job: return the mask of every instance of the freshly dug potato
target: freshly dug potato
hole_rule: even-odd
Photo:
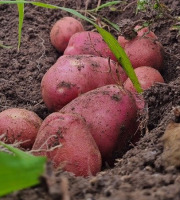
[[[110,64],[107,58],[97,57],[89,55],[78,55],[80,56],[72,55],[74,56],[69,55],[65,55],[60,57],[54,65],[47,71],[42,80],[41,85],[42,96],[45,103],[49,110],[53,111],[57,111],[75,98],[82,94],[86,92],[105,85],[116,83],[118,82],[118,75],[122,84],[127,78],[127,76],[121,67],[111,60]]]
[[[124,49],[125,45],[130,41],[128,40],[126,40],[124,36],[119,36],[118,39],[118,41],[122,48],[123,47]]]
[[[156,83],[159,82],[164,83],[164,79],[163,78],[159,72],[159,71],[151,67],[146,66],[143,66],[139,67],[134,70],[136,75],[143,90],[147,90],[148,89]],[[137,95],[137,92],[133,84],[129,78],[124,82],[124,88],[128,90],[133,93],[136,100],[137,106],[140,109],[144,108],[145,103],[143,97],[141,95]]]
[[[63,52],[66,48],[68,44],[70,37],[74,34],[81,31],[84,31],[83,24],[82,26],[81,22],[72,17],[64,17],[56,22],[52,28],[50,34],[50,39],[52,44],[59,52]]]
[[[91,128],[91,133],[101,153],[102,157],[104,161],[111,161],[112,156],[115,151],[120,151],[124,150],[127,146],[130,139],[131,139],[137,128],[137,124],[136,120],[137,114],[137,109],[136,104],[134,99],[129,92],[125,90],[121,87],[117,85],[107,85],[88,92],[78,97],[62,108],[59,112],[64,113],[74,113],[79,114],[85,118],[87,125]]]
[[[151,38],[137,37],[136,38],[132,40],[127,43],[126,44],[124,49],[130,60],[133,67],[134,68],[136,68],[142,66],[150,66],[155,69],[160,70],[162,69],[163,61],[163,49],[161,44],[155,40]]]
[[[157,82],[165,83],[163,78],[159,72],[159,71],[151,67],[146,66],[142,66],[140,67],[139,67],[134,70],[136,75],[143,90],[147,90],[148,89]],[[136,90],[133,84],[129,78],[124,82],[124,88],[134,93]]]
[[[42,121],[37,114],[31,111],[24,109],[16,108],[13,108],[2,111],[0,114],[0,137],[1,141],[4,141],[5,143],[12,144],[16,142],[21,142],[19,147],[22,147],[26,149],[31,149],[32,146],[34,142]]]
[[[146,38],[150,38],[156,40],[158,39],[156,35],[151,31],[150,31],[148,27],[141,28],[143,27],[139,25],[138,25],[133,29],[137,32],[137,36],[136,38],[142,37]],[[118,41],[123,48],[125,48],[126,44],[131,40],[127,40],[124,36],[118,36]]]
[[[56,112],[51,114],[43,121],[32,149],[36,151],[35,155],[42,155],[47,156],[49,160],[53,162],[55,168],[61,168],[65,170],[73,173],[77,176],[87,176],[94,175],[101,170],[101,157],[100,153],[87,125],[85,120],[81,116],[74,114],[63,114]]]
[[[137,31],[137,36],[140,37],[152,38],[156,40],[158,39],[156,35],[151,31],[150,32],[149,27],[146,27],[142,28],[142,26],[138,25],[133,29],[136,31]]]
[[[116,61],[116,59],[112,52],[111,51],[108,46],[104,41],[102,37],[99,33],[95,32],[88,31],[84,31],[75,34],[70,38],[69,43],[65,51],[64,50],[64,55],[80,55],[85,54],[108,58],[108,57],[113,60]]]

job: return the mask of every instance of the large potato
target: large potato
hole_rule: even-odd
[[[33,146],[33,150],[36,151],[35,155],[42,155],[47,156],[49,160],[51,160],[56,168],[61,168],[65,170],[73,173],[77,176],[87,176],[94,175],[101,170],[101,156],[96,144],[88,128],[84,119],[80,116],[73,114],[63,114],[56,112],[48,116],[43,122],[38,133],[37,137]]]
[[[88,92],[75,99],[68,104],[59,111],[62,113],[74,113],[82,115],[85,119],[88,126],[90,127],[92,135],[99,149],[104,160],[108,161],[111,159],[112,155],[116,150],[120,151],[124,150],[127,146],[128,142],[133,136],[137,128],[137,109],[136,104],[134,99],[129,92],[125,90],[121,87],[117,85],[108,85]]]
[[[34,142],[42,121],[37,114],[31,111],[24,109],[16,108],[13,108],[2,111],[0,114],[0,139],[6,143],[11,144],[17,142],[21,142],[20,146],[27,149],[31,149],[32,146]]]
[[[60,57],[54,65],[47,71],[42,80],[41,85],[42,96],[45,103],[49,110],[56,111],[60,109],[69,102],[83,93],[102,86],[118,82],[118,75],[122,84],[127,78],[127,76],[121,67],[116,63],[112,61],[108,62],[108,59],[100,57],[96,57],[88,55],[73,56],[65,55]]]
[[[63,52],[66,48],[68,44],[70,37],[74,34],[81,31],[84,31],[84,29],[80,21],[79,21],[72,17],[64,17],[56,22],[52,28],[50,33],[50,37],[52,45],[60,52]]]
[[[112,52],[111,51],[108,46],[104,41],[102,37],[99,33],[95,32],[88,31],[84,31],[74,34],[70,39],[68,45],[65,51],[64,50],[64,55],[80,55],[85,54],[108,58],[108,57],[113,60],[116,61],[116,59]]]

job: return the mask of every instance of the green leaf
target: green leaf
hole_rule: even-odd
[[[149,0],[138,0],[137,2],[136,13],[137,15],[138,11],[143,10],[145,10],[146,6],[149,2]]]
[[[32,186],[33,186],[39,183],[39,178],[43,173],[45,168],[46,158],[44,157],[37,157],[22,151],[9,145],[3,144],[5,143],[0,142],[0,145],[8,149],[12,154],[4,152],[0,152],[0,196],[3,196],[14,191],[26,188]]]
[[[112,26],[115,30],[119,32],[120,30],[119,26],[116,24],[111,22],[107,19],[106,18],[102,18],[103,20],[104,21]]]
[[[4,45],[0,43],[0,48],[2,48],[9,49],[13,47],[11,46]]]
[[[24,17],[24,3],[22,4],[17,4],[18,7],[19,19],[18,34],[18,52],[20,47],[21,41],[22,29]]]
[[[104,4],[103,4],[98,7],[94,9],[93,9],[87,11],[94,12],[95,11],[96,12],[101,9],[107,7],[109,7],[120,3],[123,1],[111,1],[113,2],[108,2]]]
[[[118,61],[122,66],[125,71],[132,82],[138,93],[141,93],[143,91],[138,80],[133,68],[129,59],[122,47],[121,47],[116,39],[108,32],[102,28],[101,28],[97,25],[95,26],[99,33],[100,33],[104,40],[108,45],[111,50],[117,59]]]

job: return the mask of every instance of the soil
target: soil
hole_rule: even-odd
[[[165,80],[166,84],[157,84],[144,93],[147,104],[143,118],[145,125],[145,133],[137,145],[130,148],[123,157],[118,158],[114,168],[110,169],[106,168],[96,176],[87,178],[75,177],[71,173],[59,172],[55,176],[49,166],[47,175],[43,177],[40,185],[14,193],[2,198],[4,200],[49,200],[54,199],[71,200],[105,200],[107,199],[116,200],[120,199],[125,200],[133,199],[131,200],[176,200],[180,199],[180,168],[173,166],[166,166],[162,158],[163,148],[163,144],[161,138],[169,121],[174,119],[172,109],[180,105],[180,33],[176,30],[172,28],[177,22],[175,18],[180,15],[180,0],[161,0],[162,10],[156,10],[148,7],[146,11],[135,14],[136,1],[128,1],[124,1],[113,9],[106,8],[99,12],[98,17],[98,22],[103,16],[111,21],[118,24],[121,29],[120,33],[115,32],[111,27],[106,27],[116,36],[119,34],[127,34],[127,30],[131,30],[135,24],[141,24],[144,22],[150,22],[150,26],[157,36],[164,47],[165,55],[164,68],[161,72]],[[55,62],[60,55],[52,46],[49,39],[49,33],[53,23],[61,18],[70,14],[63,11],[40,8],[30,5],[25,5],[25,16],[22,34],[22,42],[19,52],[17,51],[18,35],[18,13],[15,5],[0,5],[0,40],[5,45],[13,46],[10,49],[0,48],[0,111],[13,107],[19,107],[28,109],[37,113],[43,120],[49,113],[42,100],[40,89],[40,83],[44,74]],[[86,6],[88,9],[97,7],[98,0],[67,0],[63,1],[55,0],[51,0],[51,4],[77,9],[85,10]],[[83,21],[86,30],[92,30],[93,26]],[[103,3],[107,2],[102,0]]]

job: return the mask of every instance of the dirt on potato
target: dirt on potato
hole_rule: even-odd
[[[105,17],[112,22],[117,23],[120,28],[120,33],[115,32],[112,27],[106,26],[116,37],[120,34],[131,36],[132,30],[137,24],[141,25],[145,22],[149,22],[151,30],[155,32],[164,47],[165,54],[164,59],[164,67],[161,72],[166,83],[157,84],[144,93],[147,105],[141,121],[145,124],[143,136],[136,146],[131,145],[131,147],[123,156],[118,158],[114,168],[105,167],[97,176],[88,178],[76,177],[69,173],[60,171],[55,175],[50,165],[48,165],[46,174],[41,179],[41,184],[37,186],[14,193],[1,198],[3,200],[61,200],[105,200],[109,199],[114,200],[180,200],[180,168],[172,165],[167,166],[162,158],[163,152],[163,147],[162,136],[168,123],[175,118],[172,109],[180,105],[180,31],[173,25],[180,25],[177,19],[180,15],[180,0],[161,0],[161,9],[152,9],[149,7],[143,12],[136,13],[136,1],[128,0],[110,8],[105,8],[96,15],[97,22],[101,22],[101,18]],[[43,102],[41,97],[40,84],[41,80],[46,71],[54,64],[60,55],[51,44],[49,35],[52,27],[55,22],[62,17],[71,15],[63,11],[40,8],[30,5],[25,5],[25,16],[22,34],[22,42],[19,52],[17,51],[18,37],[18,17],[17,6],[13,5],[0,5],[0,43],[12,47],[8,49],[0,47],[0,111],[14,107],[25,108],[34,111],[43,119],[50,113]],[[100,1],[96,0],[51,0],[51,3],[48,0],[40,1],[80,10],[95,8]],[[82,20],[82,22],[86,30],[92,30],[94,27]],[[108,1],[101,0],[101,4]]]

